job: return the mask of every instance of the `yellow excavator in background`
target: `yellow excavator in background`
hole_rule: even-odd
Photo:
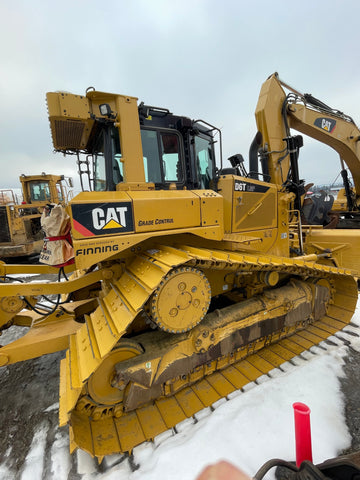
[[[255,114],[258,128],[262,135],[256,138],[254,153],[250,158],[250,177],[255,178],[264,178],[273,183],[283,186],[297,195],[296,205],[299,210],[302,206],[305,221],[312,224],[325,224],[337,225],[341,228],[358,228],[360,219],[360,181],[360,131],[351,117],[338,110],[333,109],[316,98],[309,94],[303,94],[282,81],[276,72],[262,86]],[[301,199],[306,192],[304,181],[300,181],[299,174],[298,161],[299,150],[303,145],[302,135],[291,135],[291,129],[296,130],[332,147],[339,154],[344,188],[340,190],[336,198],[327,198],[325,194],[319,197],[314,196],[303,205]],[[346,167],[350,170],[354,186],[351,186]],[[261,174],[258,163],[258,150],[261,167]],[[285,90],[289,91],[288,95]]]
[[[81,176],[87,179],[89,188],[72,199],[66,207],[75,262],[57,267],[46,265],[0,265],[0,331],[16,325],[25,327],[25,336],[0,348],[0,367],[63,349],[67,351],[60,368],[60,424],[70,426],[71,449],[79,447],[99,458],[115,452],[131,452],[135,446],[154,437],[198,412],[340,330],[350,322],[358,298],[357,281],[360,271],[359,236],[355,230],[325,229],[320,225],[301,225],[299,191],[282,181],[280,168],[271,173],[270,182],[246,173],[242,156],[238,154],[230,158],[231,167],[223,168],[221,153],[221,131],[209,123],[175,115],[166,109],[137,103],[137,98],[88,89],[85,96],[59,92],[46,94],[54,147],[58,152],[77,155]],[[58,273],[58,281],[19,284],[13,274]],[[217,137],[220,152],[219,165],[215,159],[215,146]],[[52,308],[42,302],[42,297],[53,300]],[[266,139],[268,134],[265,128],[261,135]]]
[[[22,190],[22,199],[20,202],[12,189],[0,190],[0,259],[4,260],[16,257],[29,257],[40,253],[43,245],[44,234],[41,225],[41,214],[46,204],[51,203],[64,205],[69,199],[69,194],[71,191],[67,187],[72,185],[71,180],[66,180],[63,175],[51,175],[43,173],[40,175],[21,175],[20,179]]]

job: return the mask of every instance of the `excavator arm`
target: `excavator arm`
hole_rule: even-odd
[[[360,192],[360,131],[354,122],[352,118],[337,110],[333,109],[309,94],[302,94],[280,80],[277,72],[268,78],[262,86],[255,114],[258,129],[262,134],[262,144],[259,151],[263,169],[263,173],[268,174],[272,183],[283,185],[291,179],[295,184],[298,180],[298,175],[296,162],[291,162],[292,154],[297,153],[302,144],[297,141],[291,143],[291,137],[290,128],[303,133],[331,147],[339,153],[342,166],[342,174],[346,190],[348,188],[348,209],[357,209],[360,203],[359,193],[357,193],[354,201],[350,201],[351,192],[346,177],[345,163],[351,172],[355,188],[355,192]],[[291,92],[286,94],[285,89]]]

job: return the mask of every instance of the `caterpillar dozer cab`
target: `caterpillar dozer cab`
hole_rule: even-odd
[[[291,135],[291,128],[311,137],[331,147],[339,154],[341,169],[340,173],[342,178],[344,187],[339,192],[335,200],[324,194],[309,201],[303,207],[304,220],[312,224],[328,224],[342,228],[358,228],[360,219],[360,133],[359,129],[351,117],[336,109],[330,107],[310,94],[302,93],[283,82],[276,72],[263,83],[256,111],[257,126],[263,137],[258,137],[259,159],[254,153],[251,160],[250,173],[253,178],[264,178],[273,183],[284,186],[294,191],[299,199],[306,193],[304,182],[299,179],[298,161],[299,151],[303,144],[303,139],[301,135]],[[353,185],[348,175],[348,169],[351,174]],[[258,163],[260,159],[261,173]],[[300,199],[297,203],[300,209]]]
[[[229,168],[215,162],[215,147],[221,146],[221,132],[206,122],[172,114],[169,110],[139,103],[136,98],[88,89],[85,96],[59,92],[46,94],[54,148],[59,152],[76,155],[81,176],[88,181],[87,190],[74,197],[66,207],[71,227],[74,261],[58,268],[47,265],[0,265],[0,330],[23,325],[27,334],[0,349],[0,365],[4,366],[55,351],[67,350],[60,369],[60,425],[69,425],[72,450],[78,447],[99,458],[115,452],[131,452],[134,447],[179,424],[184,420],[340,330],[351,321],[358,295],[356,279],[360,271],[357,231],[336,229],[333,237],[320,226],[309,226],[304,234],[294,192],[277,183],[260,180],[247,175],[241,154],[231,156]],[[12,274],[27,273],[57,273],[60,281],[18,284]],[[41,297],[52,298],[53,306],[42,303]]]
[[[64,176],[56,175],[52,175],[43,173],[40,175],[21,175],[20,178],[22,194],[22,201],[19,201],[13,189],[0,190],[0,259],[10,259],[16,257],[29,257],[40,253],[43,245],[43,240],[44,236],[41,225],[41,216],[43,209],[47,203],[64,204],[67,200],[67,184]]]

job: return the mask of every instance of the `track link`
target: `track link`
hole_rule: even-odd
[[[318,265],[297,259],[245,255],[183,246],[176,248],[160,246],[136,257],[117,281],[110,282],[111,287],[105,297],[99,300],[99,307],[86,318],[86,324],[70,339],[70,348],[61,364],[60,399],[60,424],[69,422],[72,448],[79,447],[98,457],[117,452],[131,452],[135,446],[152,439],[221,399],[315,345],[342,329],[351,321],[357,299],[356,283],[347,271],[324,265]],[[188,265],[204,268],[239,271],[275,271],[297,275],[332,279],[331,299],[325,316],[314,324],[302,326],[303,330],[297,331],[287,338],[282,338],[286,333],[278,332],[272,337],[270,346],[261,340],[248,345],[246,349],[215,361],[207,366],[196,381],[189,382],[185,378],[183,388],[175,393],[158,399],[127,413],[118,405],[99,406],[88,397],[86,387],[87,380],[117,343],[124,333],[127,327],[141,310],[149,297],[169,271],[180,265]]]

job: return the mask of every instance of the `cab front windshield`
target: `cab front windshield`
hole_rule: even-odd
[[[51,197],[50,196],[50,192],[49,183],[46,181],[37,181],[35,182],[30,182],[30,201],[32,202],[43,201],[50,201]]]
[[[115,190],[117,184],[123,181],[123,165],[121,161],[121,154],[118,130],[114,127],[109,128],[103,128],[100,133],[93,155],[94,163],[94,190],[96,191]],[[108,165],[106,164],[105,157],[111,159]]]

